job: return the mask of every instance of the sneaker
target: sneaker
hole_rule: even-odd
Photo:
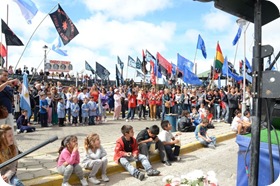
[[[109,180],[108,176],[104,174],[102,174],[101,177],[104,182],[108,182]]]
[[[212,149],[215,149],[216,148],[215,145],[211,144],[209,144],[208,147]]]
[[[88,186],[88,183],[86,179],[84,178],[81,180],[80,181],[82,185],[83,186]]]
[[[95,177],[92,177],[88,178],[88,181],[91,183],[96,184],[100,184],[101,182]]]
[[[20,133],[20,129],[18,129],[16,131],[18,135]]]
[[[166,162],[163,162],[165,166],[171,166],[172,164],[168,161],[164,161]]]
[[[218,118],[217,122],[221,122],[220,118],[219,120]]]
[[[54,125],[52,124],[48,124],[48,127],[52,127]]]
[[[127,120],[126,118],[126,122],[129,122],[128,118]]]
[[[141,181],[145,178],[145,174],[144,174],[139,171],[138,171],[134,174],[135,175],[133,176]]]
[[[181,157],[179,156],[177,156],[176,160],[179,161],[181,161]]]
[[[23,133],[27,133],[27,130],[24,130]]]
[[[72,186],[67,182],[63,183],[62,182],[62,186]]]
[[[156,170],[151,168],[151,169],[148,170],[147,173],[148,176],[156,176],[160,174],[160,171]]]

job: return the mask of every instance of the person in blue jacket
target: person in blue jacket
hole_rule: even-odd
[[[73,103],[71,103],[71,108],[72,122],[72,126],[77,126],[78,124],[78,120],[77,122],[78,118],[80,109],[80,107],[78,103],[78,98],[76,97],[73,98]]]
[[[60,97],[58,100],[57,111],[59,123],[60,128],[61,127],[66,126],[64,125],[65,111],[65,105],[63,100],[64,99]]]

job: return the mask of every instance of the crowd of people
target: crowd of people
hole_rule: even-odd
[[[114,86],[108,87],[96,85],[86,87],[64,86],[59,80],[55,84],[44,82],[35,81],[33,85],[29,86],[30,103],[32,112],[30,117],[27,110],[23,110],[19,107],[20,103],[21,85],[17,79],[8,79],[8,70],[1,69],[0,99],[1,107],[7,114],[0,119],[0,124],[9,124],[1,126],[0,134],[7,138],[7,130],[14,130],[13,122],[16,118],[18,133],[35,132],[34,124],[39,124],[43,127],[66,126],[76,127],[80,125],[96,125],[107,122],[107,114],[113,112],[113,120],[122,120],[126,122],[132,122],[136,120],[142,120],[161,121],[162,132],[156,124],[142,131],[135,137],[132,125],[123,125],[121,129],[123,136],[118,139],[115,150],[114,160],[119,163],[132,175],[140,180],[144,179],[145,175],[128,163],[135,160],[140,161],[149,176],[157,176],[160,172],[153,169],[149,161],[149,150],[154,144],[159,151],[160,158],[165,165],[170,166],[172,161],[180,161],[180,142],[175,136],[171,132],[172,125],[165,119],[166,114],[179,114],[178,130],[182,132],[195,132],[195,136],[199,142],[210,148],[215,148],[216,140],[214,136],[208,136],[207,132],[208,128],[215,128],[214,122],[222,122],[230,124],[233,130],[240,134],[248,132],[251,124],[250,113],[252,99],[249,86],[246,90],[246,94],[242,95],[241,91],[236,87],[228,86],[221,88],[190,87],[176,86],[171,83],[162,90],[154,86],[150,87],[128,86],[124,85],[119,87]],[[62,185],[69,185],[68,181],[72,173],[76,173],[83,185],[87,185],[87,181],[83,176],[77,144],[77,136],[67,136],[62,140],[57,166],[58,172],[64,176]],[[102,148],[98,134],[89,134],[85,139],[86,156],[81,162],[83,168],[91,169],[88,181],[95,184],[99,184],[100,180],[96,179],[95,175],[100,167],[102,169],[102,181],[109,181],[106,172],[106,151]],[[16,141],[1,141],[1,162],[6,161],[8,156],[3,155],[6,150],[12,148],[9,152],[9,157],[15,156]],[[9,175],[4,174],[1,169],[2,178],[7,182],[17,182],[21,185],[19,180]],[[241,108],[242,96],[245,96],[247,110],[242,118]],[[12,131],[11,138],[15,139]],[[2,134],[2,127],[6,129]]]

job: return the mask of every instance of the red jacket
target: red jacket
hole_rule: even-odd
[[[114,151],[115,152],[114,155],[114,160],[116,163],[120,163],[118,162],[120,158],[126,156],[126,152],[127,153],[124,149],[124,144],[121,136],[116,142],[116,145]],[[132,146],[132,155],[134,156],[138,156],[138,143],[137,143],[135,138],[133,136],[132,138],[133,141]]]
[[[128,96],[128,108],[136,108],[137,104],[136,106],[136,95],[130,94]]]

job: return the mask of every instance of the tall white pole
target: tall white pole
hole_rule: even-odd
[[[244,55],[243,70],[243,95],[242,108],[242,112],[243,114],[246,110],[246,98],[245,100],[246,96],[246,31],[249,25],[249,23],[248,23],[244,31]]]

